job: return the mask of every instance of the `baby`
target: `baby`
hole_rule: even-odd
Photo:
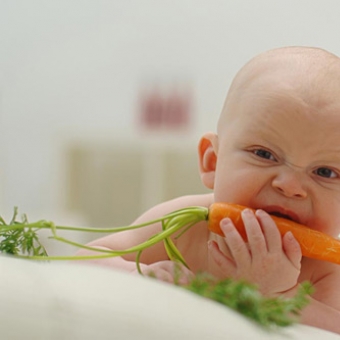
[[[340,59],[331,53],[317,48],[289,47],[268,51],[254,58],[241,69],[232,83],[219,120],[216,133],[206,133],[201,139],[198,147],[200,176],[204,185],[214,192],[210,194],[180,197],[152,208],[136,220],[134,224],[152,220],[175,210],[190,206],[209,206],[214,202],[236,203],[255,209],[255,214],[249,209],[243,210],[242,217],[247,232],[248,242],[244,242],[230,219],[223,219],[220,226],[225,236],[221,237],[209,232],[205,222],[198,223],[174,241],[189,266],[190,270],[182,267],[182,278],[188,278],[194,273],[207,272],[220,279],[228,277],[247,280],[257,284],[263,294],[293,296],[302,281],[310,280],[315,288],[310,304],[302,311],[302,323],[340,333],[340,265],[302,257],[300,246],[290,231],[282,237],[269,214],[285,217],[335,237],[340,233]],[[159,223],[148,227],[110,235],[92,242],[91,246],[104,249],[125,249],[144,241],[160,230]],[[143,252],[141,258],[143,273],[152,273],[162,280],[173,281],[174,263],[170,261],[161,242]],[[132,272],[136,272],[135,253],[123,257],[97,260],[102,264],[119,268]],[[89,253],[83,250],[79,254]]]

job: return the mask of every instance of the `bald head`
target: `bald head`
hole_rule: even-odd
[[[306,104],[317,107],[328,100],[328,96],[335,91],[340,91],[340,59],[335,55],[323,49],[308,47],[286,47],[270,50],[260,54],[249,61],[236,75],[230,87],[222,112],[218,126],[218,130],[220,130],[226,119],[235,112],[235,105],[239,105],[243,100],[251,100],[251,97],[272,92],[279,92],[283,89],[290,89],[292,94],[297,97]]]
[[[245,86],[255,79],[266,74],[279,75],[286,78],[288,77],[293,80],[301,80],[310,79],[311,76],[325,76],[336,69],[339,73],[340,67],[340,59],[335,55],[323,49],[308,47],[282,47],[284,48],[273,49],[256,56],[241,68],[234,79],[230,88],[230,91],[238,90],[240,87]]]

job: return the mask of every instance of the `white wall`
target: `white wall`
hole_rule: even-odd
[[[173,81],[188,82],[193,86],[196,118],[195,129],[188,138],[197,138],[204,130],[213,130],[229,84],[236,71],[250,58],[261,51],[284,45],[307,45],[320,46],[340,55],[339,30],[340,1],[336,0],[255,0],[106,0],[0,0],[0,206],[2,211],[10,211],[15,204],[26,213],[62,210],[63,176],[61,157],[64,136],[101,132],[138,138],[134,123],[137,95],[142,85],[157,81],[168,83]]]

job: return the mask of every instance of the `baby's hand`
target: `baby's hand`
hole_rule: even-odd
[[[209,242],[209,246],[212,257],[222,271],[224,276],[239,279],[244,279],[250,282],[256,283],[263,294],[270,295],[286,291],[296,286],[300,271],[302,255],[300,245],[289,231],[282,238],[273,219],[265,212],[259,209],[255,214],[249,209],[245,209],[242,213],[242,217],[245,227],[248,239],[248,244],[244,242],[231,220],[227,218],[221,221],[220,226],[225,236],[225,241],[231,253],[231,257],[224,255],[220,250],[216,242]]]
[[[179,263],[168,260],[169,261],[162,261],[158,262],[148,265],[144,264],[140,264],[141,270],[144,276],[145,274],[150,276],[166,282],[179,284],[184,285],[188,284],[194,275],[190,270],[183,265]],[[133,273],[139,273],[136,269]]]

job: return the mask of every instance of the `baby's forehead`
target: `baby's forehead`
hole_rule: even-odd
[[[279,66],[280,64],[283,65],[287,63],[293,64],[294,63],[298,64],[300,67],[307,66],[307,67],[312,66],[316,68],[320,67],[322,68],[331,65],[340,61],[339,57],[325,50],[317,48],[307,47],[285,47],[283,48],[279,48],[267,51],[260,54],[251,59],[248,63],[245,64],[245,68],[248,66],[254,66],[263,64],[268,66],[273,63]]]
[[[340,100],[339,91],[340,93],[340,59],[334,55],[323,50],[307,48],[290,48],[288,49],[282,49],[266,52],[254,58],[242,68],[233,81],[227,98],[235,97],[239,99],[251,96],[265,96],[277,92],[291,91],[292,95],[296,95],[312,105],[317,105],[321,102]]]
[[[272,109],[276,105],[288,105],[294,112],[296,107],[308,107],[312,110],[323,112],[325,109],[334,108],[330,111],[340,114],[340,59],[337,57],[325,51],[316,49],[300,49],[283,49],[267,52],[254,58],[240,70],[233,81],[227,96],[218,125],[218,130],[223,126],[231,119],[240,115],[244,112],[254,112],[256,105],[269,105]],[[241,109],[245,104],[248,110]],[[248,109],[251,105],[252,109]]]
[[[334,72],[339,75],[340,71],[340,59],[336,56],[326,51],[312,48],[284,48],[280,49],[272,50],[259,55],[250,60],[240,71],[235,78],[236,82],[240,77],[240,82],[244,81],[246,82],[263,76],[274,75],[281,76],[285,79],[291,78],[295,80],[301,78],[301,80],[309,80],[318,77],[318,79],[327,78],[334,78],[335,76]]]

